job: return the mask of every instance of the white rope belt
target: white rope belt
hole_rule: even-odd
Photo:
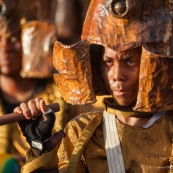
[[[122,152],[121,148],[118,134],[116,124],[115,115],[107,113],[108,112],[104,111],[103,116],[103,120],[104,136],[105,146],[107,158],[108,165],[109,171],[109,173],[125,173],[125,169]]]

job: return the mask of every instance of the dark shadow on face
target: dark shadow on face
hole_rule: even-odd
[[[101,68],[100,63],[101,65],[101,60],[104,49],[104,47],[99,45],[91,45],[90,50],[91,61],[92,75],[92,81],[94,89],[96,95],[109,95],[109,93],[105,86],[101,73]]]

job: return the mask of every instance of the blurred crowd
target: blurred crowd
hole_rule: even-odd
[[[102,105],[100,97],[95,105],[73,106],[65,103],[53,79],[53,75],[56,71],[53,66],[52,61],[53,43],[56,40],[68,45],[80,40],[80,36],[82,31],[82,27],[86,13],[89,4],[89,0],[38,0],[0,0],[0,116],[8,116],[8,114],[12,113],[14,108],[22,102],[26,102],[30,99],[38,96],[43,98],[47,104],[58,102],[60,106],[60,111],[56,113],[56,117],[55,130],[63,129],[69,120],[79,113],[103,109]],[[11,124],[0,126],[0,172],[6,172],[17,173],[20,171],[20,167],[25,163],[25,154],[29,146],[26,142],[18,127],[18,123]]]

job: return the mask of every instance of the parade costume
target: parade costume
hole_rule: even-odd
[[[125,167],[127,172],[140,173],[138,172],[149,173],[158,173],[167,172],[172,166],[170,162],[172,149],[172,136],[170,132],[173,130],[173,123],[172,112],[170,111],[161,116],[158,120],[148,128],[140,127],[135,127],[127,125],[124,125],[116,121],[120,142],[122,149]],[[66,135],[62,142],[58,151],[58,167],[60,173],[68,172],[69,173],[74,172],[78,173],[87,172],[95,173],[104,172],[108,172],[108,165],[106,155],[105,144],[103,130],[103,112],[90,112],[88,113],[79,115],[71,121],[67,126],[65,131]],[[50,158],[49,164],[54,160],[56,156],[57,148],[55,148],[53,152],[43,154],[41,157],[34,160],[25,165],[22,172],[26,173],[34,169],[44,166],[43,163],[44,158]],[[115,115],[120,112],[123,114],[124,112],[117,109],[112,109],[112,105],[107,101],[107,107],[106,111],[110,113]],[[129,110],[128,115],[130,116],[139,115],[132,110]],[[162,128],[162,130],[159,134],[154,132],[159,129]],[[57,166],[55,161],[54,165],[48,165],[51,166]],[[30,154],[30,159],[32,158]],[[79,146],[82,144],[82,147]],[[159,145],[155,145],[159,143]],[[39,162],[41,166],[38,164]]]
[[[101,95],[108,94],[101,75],[100,62],[102,47],[107,47],[117,51],[125,51],[140,47],[142,47],[138,94],[135,107],[129,109],[125,107],[117,106],[112,99],[105,100],[105,112],[91,112],[79,115],[69,122],[65,129],[66,136],[59,145],[50,152],[44,153],[38,158],[34,157],[30,150],[27,155],[27,163],[22,169],[22,173],[25,173],[43,169],[58,167],[60,173],[82,173],[86,172],[95,173],[99,172],[108,173],[160,173],[173,172],[172,165],[173,161],[172,156],[172,133],[173,129],[172,106],[173,101],[172,82],[172,43],[172,5],[171,1],[163,0],[158,1],[114,0],[91,0],[83,29],[82,41],[70,46],[55,42],[53,58],[54,66],[59,73],[54,75],[54,79],[60,90],[65,101],[71,104],[83,104],[94,103],[96,100],[95,95]],[[124,116],[145,118],[150,117],[147,123],[142,127],[126,125],[119,122],[117,116]],[[45,163],[45,157],[49,159]]]

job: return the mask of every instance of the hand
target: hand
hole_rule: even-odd
[[[21,121],[20,120],[19,125],[22,131],[24,136],[25,136],[27,141],[30,145],[30,146],[39,150],[42,151],[44,150],[44,142],[51,137],[54,124],[55,120],[55,116],[54,114],[45,103],[43,99],[39,98],[34,99],[36,100],[31,100],[27,103],[21,103],[20,106],[15,108],[14,111],[14,112],[21,113],[27,118],[27,120]],[[51,113],[46,113],[49,112]]]
[[[28,119],[32,119],[34,120],[43,113],[43,114],[47,112],[49,109],[49,107],[45,104],[44,100],[38,97],[39,98],[29,100],[28,103],[22,102],[19,107],[16,107],[13,112],[20,113],[21,113]]]

